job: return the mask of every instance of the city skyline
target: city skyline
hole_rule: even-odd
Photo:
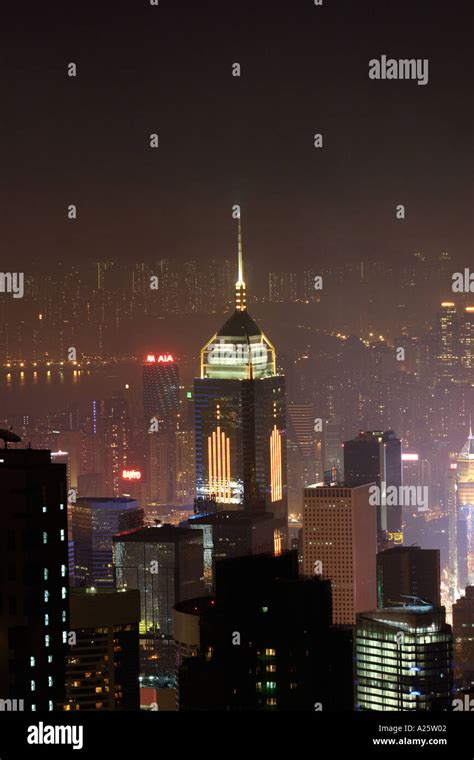
[[[82,751],[127,757],[130,736],[143,747],[165,734],[179,746],[216,716],[244,737],[288,733],[293,739],[311,727],[314,747],[342,753],[414,744],[462,759],[454,744],[467,748],[461,713],[474,711],[474,306],[471,68],[472,11],[467,0],[271,0],[261,1],[116,0],[109,8],[87,0],[53,0],[44,7],[32,2],[4,10],[1,220],[3,239],[0,292],[0,719],[0,751],[38,744],[66,744]],[[280,731],[261,731],[276,712]]]

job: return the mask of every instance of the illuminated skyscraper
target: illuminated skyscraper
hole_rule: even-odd
[[[443,607],[435,607],[414,599],[412,604],[375,610],[357,615],[356,644],[356,709],[383,711],[422,711],[447,710],[451,708],[453,674],[452,669],[453,641],[451,627],[445,623],[445,611]]]
[[[457,466],[456,473],[458,526],[457,535],[458,557],[458,583],[461,588],[467,585],[474,585],[474,437],[470,428],[468,438],[457,459]]]
[[[172,355],[168,353],[155,354],[149,352],[143,366],[143,392],[145,423],[145,429],[148,436],[147,502],[155,504],[163,504],[173,502],[176,495],[176,434],[179,409],[179,369]]]
[[[461,320],[459,336],[460,346],[461,364],[468,380],[474,378],[474,306],[467,306],[464,310]]]
[[[273,513],[275,520],[275,550],[279,553],[286,543],[287,525],[285,387],[284,377],[277,374],[275,348],[246,311],[246,288],[243,275],[240,217],[238,223],[238,279],[236,285],[236,309],[223,326],[205,345],[201,352],[201,376],[195,380],[196,483],[197,511],[203,512],[234,509]]]
[[[149,352],[143,365],[143,391],[144,411],[147,425],[150,425],[151,418],[155,417],[163,424],[167,425],[179,409],[179,368],[172,355],[168,353],[155,354]]]
[[[437,359],[439,375],[442,377],[452,377],[458,360],[458,338],[457,315],[456,305],[452,302],[442,302],[441,309],[438,313],[438,354]]]

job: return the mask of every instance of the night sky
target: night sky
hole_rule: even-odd
[[[4,270],[35,260],[49,265],[55,261],[185,259],[234,255],[235,227],[230,206],[241,204],[246,254],[261,264],[294,271],[297,262],[312,264],[322,260],[376,258],[391,262],[419,250],[433,258],[446,250],[467,266],[472,262],[472,53],[472,3],[468,0],[328,0],[319,8],[310,0],[195,1],[160,0],[157,8],[145,0],[67,0],[8,3],[1,16],[1,218]],[[383,54],[395,58],[429,58],[429,84],[420,87],[415,81],[370,81],[367,62]],[[78,220],[67,221],[67,205],[77,203]],[[406,220],[395,219],[395,205],[406,205]],[[323,133],[324,148],[312,147],[315,132]],[[149,148],[149,134],[159,133],[159,149]],[[77,63],[77,78],[67,77],[67,63]],[[241,78],[232,77],[232,63],[241,64]]]

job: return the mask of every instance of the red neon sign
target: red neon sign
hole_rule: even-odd
[[[141,478],[141,471],[137,470],[129,469],[131,470],[124,469],[122,472],[122,478],[126,480],[140,480]]]
[[[171,363],[175,361],[172,355],[168,353],[169,354],[160,354],[157,359],[155,354],[148,354],[146,358],[147,363]]]

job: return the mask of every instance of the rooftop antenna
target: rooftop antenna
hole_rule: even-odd
[[[246,311],[246,287],[244,279],[243,266],[242,234],[241,231],[241,220],[240,209],[239,211],[239,215],[237,219],[238,227],[238,279],[236,283],[236,309],[240,311]]]

